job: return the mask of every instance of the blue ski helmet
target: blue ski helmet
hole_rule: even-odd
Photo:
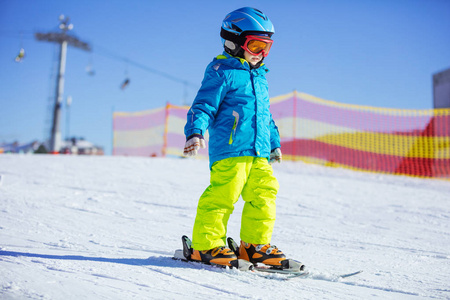
[[[243,56],[243,50],[241,47],[245,42],[245,36],[250,35],[262,35],[270,37],[274,34],[274,26],[267,16],[262,12],[254,8],[247,7],[243,7],[228,14],[225,18],[222,23],[220,35],[226,52],[235,56]]]

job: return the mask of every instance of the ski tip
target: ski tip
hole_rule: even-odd
[[[352,272],[354,273],[343,274],[338,277],[342,278],[345,278],[357,275],[363,272],[363,270],[358,270],[360,271]]]

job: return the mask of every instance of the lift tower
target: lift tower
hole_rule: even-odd
[[[39,41],[43,41],[56,43],[60,45],[58,72],[56,84],[55,103],[54,103],[52,127],[51,131],[50,148],[50,153],[59,153],[61,146],[61,133],[60,129],[61,109],[64,87],[64,80],[66,60],[67,48],[68,45],[74,47],[87,51],[92,51],[91,47],[88,43],[80,41],[78,38],[67,32],[73,29],[73,24],[69,23],[70,19],[61,15],[59,18],[60,23],[59,27],[62,31],[58,32],[40,33],[35,33],[35,38]]]

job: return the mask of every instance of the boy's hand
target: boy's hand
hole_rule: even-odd
[[[276,161],[278,161],[278,163],[281,163],[282,159],[282,154],[280,148],[276,148],[271,151],[271,152],[269,160],[269,164],[273,164]]]
[[[200,134],[193,134],[187,138],[183,153],[184,156],[196,156],[200,148],[206,148],[206,143],[203,136]]]

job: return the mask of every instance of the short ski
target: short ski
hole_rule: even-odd
[[[291,268],[282,269],[264,265],[262,266],[255,266],[247,260],[239,259],[238,258],[237,263],[230,268],[235,268],[241,271],[255,271],[269,273],[276,273],[286,275],[290,275],[293,277],[305,276],[309,274],[306,270],[301,269],[302,265],[297,262],[291,259],[287,265],[291,264]],[[201,262],[195,261],[190,258],[192,253],[192,241],[186,236],[182,237],[183,250],[179,249],[175,251],[173,258],[177,260],[188,261],[186,262],[203,263]],[[235,252],[238,251],[237,245],[232,238],[228,238],[228,242],[231,250]],[[220,265],[214,265],[222,268],[226,268],[226,266]]]
[[[263,276],[261,273],[276,274],[283,275],[282,280],[286,280],[294,278],[314,278],[314,275],[310,276],[310,272],[304,269],[304,265],[292,259],[288,259],[289,263],[285,265],[288,267],[284,269],[265,265],[255,265],[243,259],[238,259],[237,264],[230,267],[231,268],[235,268],[241,271],[247,271],[259,273],[263,277],[271,279],[272,277]],[[187,236],[183,236],[182,239],[183,249],[176,250],[173,257],[174,260],[178,260],[186,262],[190,262],[198,264],[204,264],[222,268],[228,268],[228,266],[213,264],[209,264],[191,259],[192,250],[192,242]],[[228,242],[230,249],[236,253],[238,253],[239,249],[233,238],[228,238]],[[346,278],[357,275],[363,272],[363,271],[354,272],[345,274],[337,275],[338,278]]]
[[[300,277],[307,277],[310,273],[306,271],[301,271],[297,272],[293,271],[286,271],[261,267],[256,267],[252,264],[245,260],[238,259],[239,265],[237,269],[244,272],[248,272],[262,274],[258,276],[270,279],[273,277],[264,276],[263,273],[270,274],[280,274],[285,276],[281,280],[286,280],[295,278]],[[175,260],[179,260],[184,262],[198,264],[202,264],[215,267],[224,268],[222,269],[228,268],[227,266],[214,264],[208,264],[194,260],[186,259],[181,248],[175,251],[173,258]]]

